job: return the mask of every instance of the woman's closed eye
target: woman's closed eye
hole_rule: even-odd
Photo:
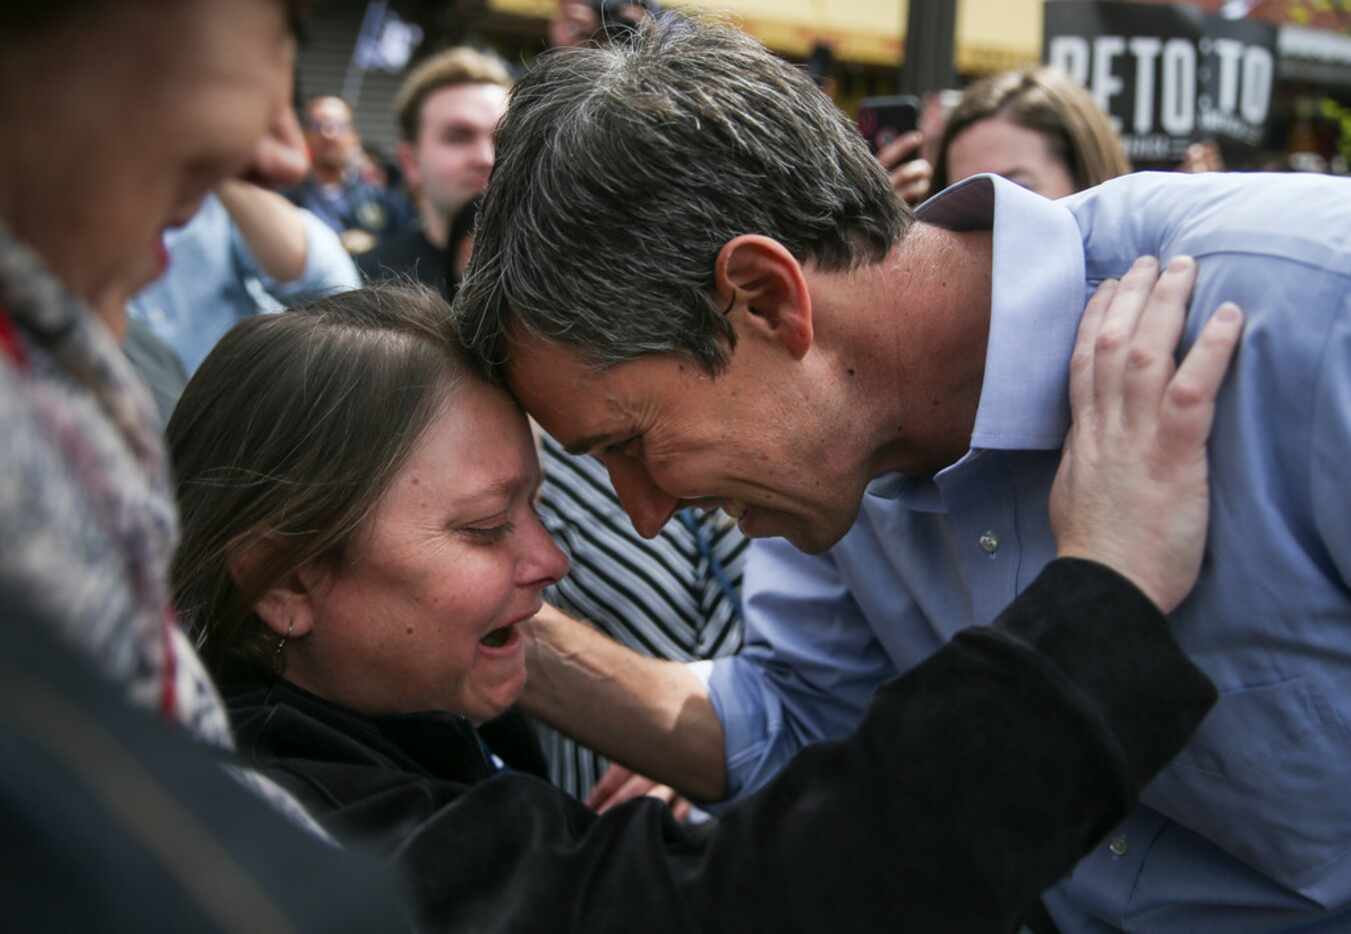
[[[493,519],[460,526],[456,529],[473,540],[486,544],[492,544],[503,540],[512,534],[515,529],[515,523],[506,519]]]

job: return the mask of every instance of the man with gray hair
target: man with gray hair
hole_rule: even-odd
[[[1084,299],[1099,284],[1121,279],[1118,294],[1141,296],[1161,268],[1161,286],[1175,295],[1196,285],[1183,346],[1238,328],[1237,300],[1251,315],[1233,377],[1219,396],[1211,455],[1212,530],[1197,590],[1173,614],[1178,640],[1221,689],[1221,701],[1185,752],[1146,789],[1140,806],[1044,900],[1064,931],[1345,930],[1351,919],[1351,547],[1351,531],[1338,478],[1351,453],[1351,182],[1326,178],[1140,175],[1051,203],[999,178],[979,175],[931,199],[911,217],[847,121],[802,73],[734,30],[668,15],[641,28],[632,45],[546,56],[518,85],[498,137],[498,163],[480,215],[476,254],[456,305],[462,336],[487,373],[500,377],[548,432],[570,449],[599,455],[637,529],[650,536],[682,505],[722,506],[755,538],[746,578],[747,649],[705,674],[631,657],[565,621],[540,624],[526,707],[629,765],[707,801],[750,793],[806,745],[851,731],[882,680],[921,663],[964,626],[988,623],[1055,555],[1046,502],[1070,419],[1065,375]],[[1165,520],[1150,557],[1165,559],[1178,541],[1163,487],[1146,508]],[[1134,349],[1122,358],[1132,381],[1174,363]],[[1125,548],[1112,559],[1165,609],[1175,606],[1131,570],[1143,555]],[[1132,328],[1108,321],[1098,348],[1128,346]]]

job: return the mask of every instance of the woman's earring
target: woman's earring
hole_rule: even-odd
[[[287,641],[293,632],[294,620],[289,620],[286,634],[280,637],[275,648],[273,662],[274,672],[277,677],[281,677],[285,669],[285,660],[284,651]]]

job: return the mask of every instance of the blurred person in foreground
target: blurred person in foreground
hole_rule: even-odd
[[[1351,919],[1351,603],[1351,524],[1341,480],[1351,453],[1351,181],[1323,177],[1132,174],[1053,202],[996,175],[976,175],[927,200],[912,217],[856,132],[808,78],[738,31],[670,14],[643,24],[634,43],[543,57],[517,84],[498,136],[497,163],[479,215],[474,256],[455,302],[460,331],[478,359],[565,448],[601,457],[637,530],[650,536],[685,505],[722,506],[754,539],[745,577],[746,649],[714,663],[707,682],[682,667],[634,657],[579,625],[539,625],[524,707],[640,772],[706,801],[753,793],[805,746],[852,730],[879,684],[924,662],[961,627],[988,623],[1056,554],[1047,504],[1069,418],[1065,377],[1085,296],[1107,278],[1197,279],[1183,340],[1189,347],[1206,326],[1237,328],[1235,300],[1250,314],[1233,377],[1220,395],[1212,440],[1212,529],[1197,590],[1173,612],[1178,639],[1221,688],[1221,701],[1183,753],[1145,791],[1140,805],[1046,899],[1058,924],[1074,932],[1113,926],[1156,932],[1235,929],[1344,930]],[[1132,372],[1170,365],[1170,360],[1133,356]],[[1116,344],[1130,332],[1111,327],[1100,340]]]
[[[855,735],[805,752],[760,794],[726,810],[714,827],[681,828],[657,801],[631,801],[601,815],[523,771],[479,729],[512,706],[526,681],[527,624],[568,564],[533,509],[541,477],[527,420],[509,394],[470,371],[443,301],[426,290],[383,287],[349,292],[279,315],[245,320],[215,348],[191,381],[167,430],[185,533],[172,570],[175,601],[224,689],[246,758],[297,795],[340,840],[374,845],[397,861],[411,882],[427,929],[503,931],[882,930],[1008,931],[1023,907],[1114,821],[1205,713],[1214,689],[1178,651],[1158,607],[1124,578],[1088,560],[1059,560],[994,626],[968,630],[910,675],[883,687]],[[1180,494],[1191,521],[1167,550],[1152,547],[1165,523],[1122,529],[1123,564],[1166,610],[1185,593],[1199,554],[1207,415],[1236,332],[1218,325],[1179,369],[1127,370],[1126,353],[1167,359],[1181,324],[1187,277],[1167,276],[1150,298],[1148,275],[1099,293],[1085,319],[1074,386],[1077,441],[1053,498],[1065,553],[1091,556],[1104,541],[1085,531],[1142,514],[1159,494]],[[1095,353],[1101,332],[1133,331],[1132,339]],[[1115,503],[1100,496],[1105,469],[1122,495]]]
[[[405,79],[394,102],[401,138],[397,153],[407,182],[415,194],[418,222],[389,237],[359,258],[359,267],[369,282],[391,275],[411,276],[444,294],[453,271],[448,264],[448,234],[455,216],[486,187],[493,163],[493,131],[506,109],[511,77],[504,60],[494,54],[460,46],[437,53],[419,64]]]
[[[995,173],[1045,197],[1056,198],[1080,191],[1132,171],[1117,133],[1089,93],[1062,72],[1047,66],[1000,73],[983,79],[966,88],[947,117],[938,147],[934,178],[936,191],[980,173]]]
[[[312,98],[304,105],[302,121],[311,163],[309,176],[286,193],[293,203],[310,211],[337,233],[349,254],[360,255],[372,249],[383,239],[403,229],[412,221],[413,212],[400,192],[383,188],[367,180],[362,170],[362,146],[350,106],[340,97],[324,95]]]
[[[299,831],[220,767],[232,738],[219,696],[169,609],[168,566],[178,533],[164,450],[150,398],[119,349],[127,298],[162,272],[164,231],[185,223],[223,180],[241,176],[276,185],[295,181],[305,161],[292,147],[291,87],[296,7],[274,0],[152,2],[148,0],[59,0],[0,6],[0,119],[19,128],[0,153],[0,535],[1,646],[0,744],[6,765],[0,784],[7,852],[1,876],[7,923],[21,930],[378,930],[401,927],[400,910],[382,872]],[[279,788],[242,775],[243,781],[319,833]]]

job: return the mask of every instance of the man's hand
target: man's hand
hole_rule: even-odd
[[[933,171],[929,162],[918,155],[923,139],[923,134],[917,130],[899,137],[879,150],[877,158],[889,175],[893,189],[911,206],[921,203],[929,194]]]
[[[304,180],[310,170],[310,161],[303,133],[294,110],[287,106],[278,112],[267,132],[256,144],[252,160],[243,176],[243,180],[264,187],[282,189],[296,185]]]
[[[1165,612],[1173,610],[1192,588],[1199,573],[1208,522],[1207,440],[1213,419],[1215,399],[1242,332],[1242,314],[1234,304],[1221,305],[1207,323],[1179,368],[1172,358],[1185,321],[1187,301],[1196,275],[1192,259],[1178,256],[1161,275],[1153,258],[1140,259],[1120,282],[1104,281],[1085,310],[1071,363],[1070,388],[1073,421],[1050,500],[1051,521],[1060,555],[1085,558],[1108,565],[1131,580]]]
[[[575,621],[547,604],[526,624],[526,662],[529,676],[519,702],[521,709],[613,760],[628,762],[637,770],[700,800],[718,801],[726,794],[725,736],[704,684],[685,664],[641,656],[583,622]]]
[[[1222,153],[1216,143],[1212,141],[1194,142],[1187,146],[1182,160],[1178,167],[1178,171],[1188,173],[1219,172],[1225,171],[1225,165]]]
[[[690,802],[669,786],[661,785],[616,763],[611,765],[586,797],[585,804],[600,814],[624,802],[640,796],[652,797],[664,802],[669,806],[676,821],[683,823],[689,816],[692,806]]]

